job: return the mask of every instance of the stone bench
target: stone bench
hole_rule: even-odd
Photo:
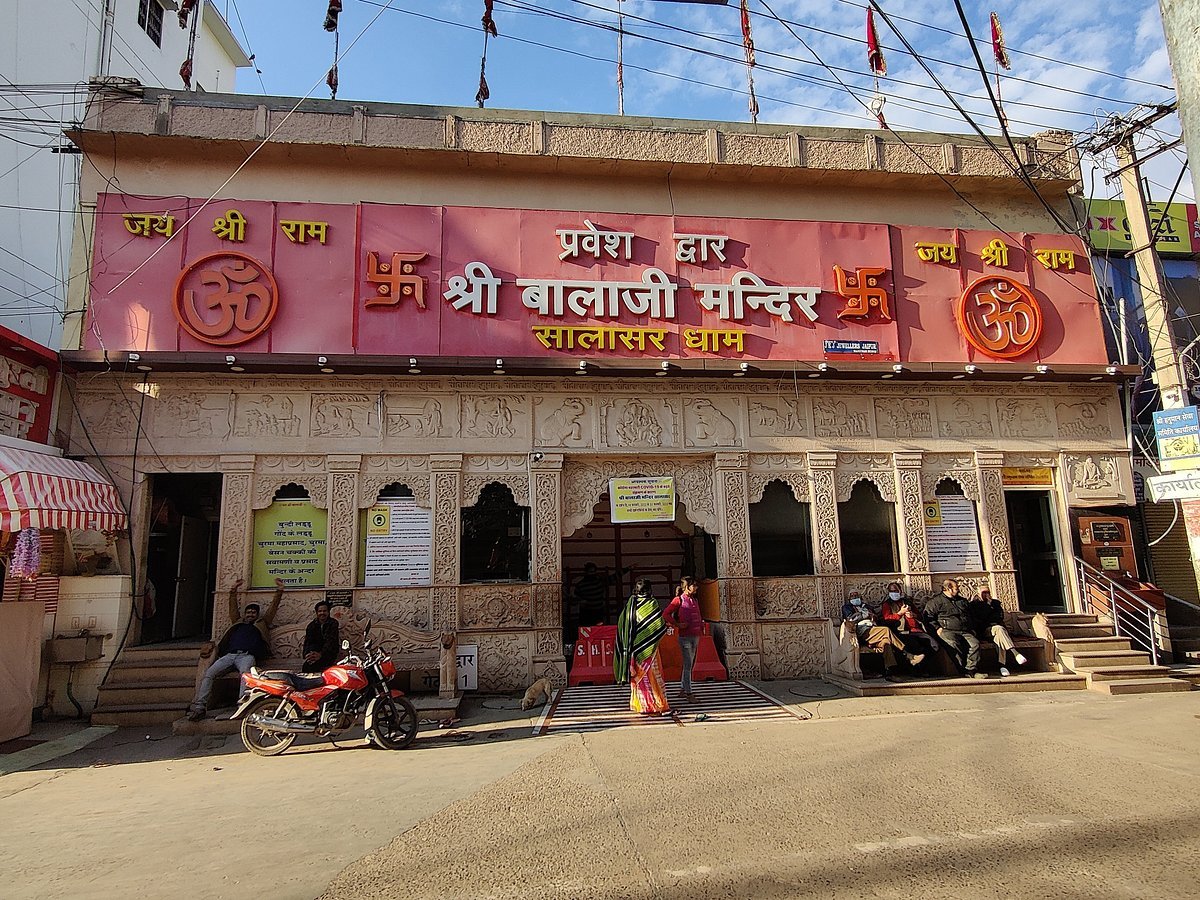
[[[863,678],[863,662],[869,662],[867,668],[873,671],[882,669],[883,649],[861,645],[853,626],[843,622],[835,629],[833,665],[835,674],[859,680]],[[1017,650],[1029,660],[1019,671],[1026,672],[1050,672],[1046,640],[1017,633],[1010,627],[1010,634]],[[946,647],[941,645],[931,661],[923,665],[926,672],[948,676],[956,676],[958,671]],[[989,640],[981,640],[980,671],[997,670],[999,666],[997,647]]]

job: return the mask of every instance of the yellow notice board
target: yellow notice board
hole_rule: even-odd
[[[1004,486],[1053,486],[1052,469],[1047,467],[1004,467],[1002,471],[1002,478]]]
[[[614,478],[609,481],[609,489],[611,508],[611,521],[616,524],[651,522],[670,522],[675,520],[675,489],[673,477]]]
[[[278,576],[290,587],[319,587],[325,584],[326,570],[327,511],[316,507],[308,500],[276,500],[270,507],[255,512],[251,587],[269,587]]]

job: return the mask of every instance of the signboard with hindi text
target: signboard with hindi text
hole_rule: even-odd
[[[929,558],[930,572],[965,572],[982,571],[983,565],[978,525],[974,501],[963,497],[945,496],[923,501]]]
[[[1042,486],[1049,487],[1053,485],[1053,476],[1052,469],[1048,467],[1004,467],[1002,471],[1003,486]]]
[[[1156,411],[1153,415],[1154,427],[1160,461],[1176,460],[1200,457],[1200,417],[1195,405],[1181,408]]]
[[[655,477],[616,478],[610,480],[609,485],[611,508],[611,521],[615,524],[650,522],[673,522],[676,516],[675,509],[676,495],[673,476]]]
[[[1189,255],[1200,251],[1200,232],[1197,228],[1197,209],[1195,205],[1178,203],[1167,204],[1151,202],[1147,204],[1151,227],[1156,235],[1155,249],[1161,255]],[[1088,227],[1091,244],[1098,252],[1127,252],[1134,249],[1123,200],[1087,200]]]
[[[432,582],[432,510],[418,506],[414,497],[381,500],[367,510],[365,534],[365,562],[364,585],[369,587],[380,586],[429,586]]]
[[[1153,502],[1164,502],[1200,499],[1200,471],[1193,470],[1166,474],[1145,478],[1145,484],[1149,499]]]
[[[320,587],[325,585],[326,568],[327,511],[314,506],[309,500],[276,500],[269,507],[254,512],[253,554],[251,586],[255,588],[271,587],[276,578],[282,578],[288,587]]]

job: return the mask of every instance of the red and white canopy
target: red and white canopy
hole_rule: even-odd
[[[25,528],[56,529],[60,528],[116,531],[126,528],[127,518],[116,490],[111,483],[87,463],[19,449],[0,447],[0,531],[14,532]]]

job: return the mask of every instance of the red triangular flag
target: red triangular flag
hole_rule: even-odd
[[[756,64],[747,0],[742,0],[741,5],[741,23],[745,56],[747,65],[752,66]]]
[[[494,0],[484,0],[485,9],[481,20],[483,28],[491,37],[498,37],[498,32],[493,17],[493,10]]]
[[[990,14],[992,42],[994,55],[997,64],[1006,70],[1011,70],[1011,63],[1007,51],[998,13],[994,11]]]
[[[867,8],[866,39],[868,50],[868,62],[871,72],[876,76],[886,76],[887,72],[886,61],[876,31],[872,9]]]

